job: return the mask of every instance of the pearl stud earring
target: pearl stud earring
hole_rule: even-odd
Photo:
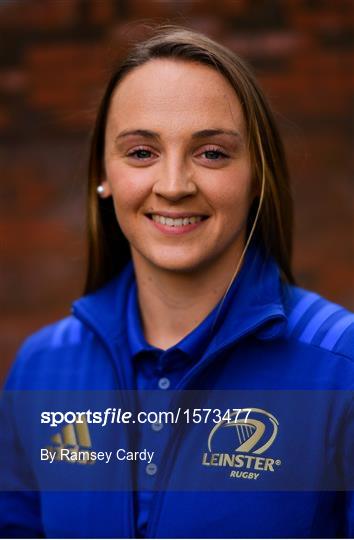
[[[104,193],[104,189],[105,189],[103,185],[99,185],[97,188],[97,192],[100,196],[101,195]]]

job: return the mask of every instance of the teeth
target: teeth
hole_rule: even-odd
[[[181,218],[174,219],[172,218],[166,217],[156,214],[152,214],[152,220],[158,223],[172,227],[180,227],[184,225],[193,224],[194,224],[202,220],[201,216],[196,216]]]

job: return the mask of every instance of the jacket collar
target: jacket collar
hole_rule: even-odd
[[[270,340],[280,337],[285,331],[287,324],[287,319],[284,306],[284,286],[281,281],[279,269],[273,258],[264,254],[261,249],[255,245],[251,244],[246,255],[244,262],[225,299],[221,306],[215,326],[215,336],[208,352],[223,348],[245,335],[252,333],[260,340]]]
[[[273,339],[282,335],[285,329],[287,320],[284,310],[282,294],[282,285],[280,280],[278,267],[273,259],[264,255],[259,248],[251,244],[246,255],[242,268],[233,283],[219,309],[213,332],[214,336],[208,349],[209,353],[224,347],[246,334],[253,333],[260,339]],[[73,303],[73,313],[81,320],[102,336],[108,342],[116,341],[126,329],[126,309],[129,291],[135,279],[132,262],[129,262],[118,276],[96,291],[85,296]]]
[[[128,300],[128,294],[132,284],[135,280],[134,272],[131,260],[124,268],[119,275],[94,292],[86,295],[75,301],[72,305],[72,311],[77,317],[99,333],[104,338],[108,341],[116,341],[125,330],[126,324],[126,308]]]

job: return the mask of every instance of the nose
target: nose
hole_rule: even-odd
[[[153,193],[172,201],[177,201],[188,196],[193,195],[197,192],[197,186],[193,179],[193,174],[191,169],[188,165],[183,157],[171,156],[162,161],[158,171],[158,177],[155,182],[152,189]]]

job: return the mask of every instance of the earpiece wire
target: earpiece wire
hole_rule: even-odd
[[[262,167],[262,173],[261,192],[258,206],[255,218],[249,235],[242,252],[235,271],[225,292],[222,298],[214,319],[213,324],[211,329],[211,333],[213,333],[215,326],[223,304],[230,289],[239,272],[241,266],[244,260],[245,255],[254,234],[258,221],[263,204],[265,192],[265,164],[264,155],[259,133],[258,126],[256,126],[256,134],[258,145],[260,151]]]

